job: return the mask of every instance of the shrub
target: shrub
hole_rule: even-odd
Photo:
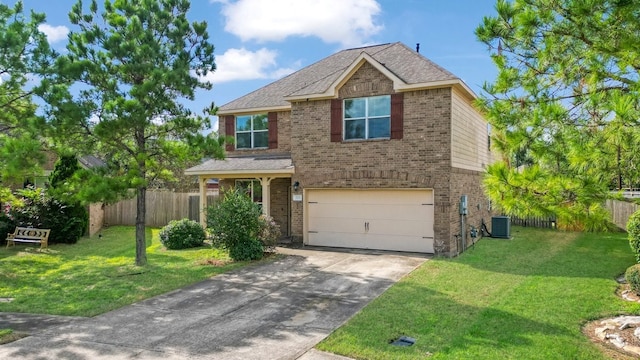
[[[260,226],[259,239],[262,243],[265,249],[273,250],[281,236],[280,226],[269,216],[261,215],[259,218],[260,222]]]
[[[626,280],[629,285],[631,290],[640,295],[640,264],[635,264],[630,267],[626,270],[625,277]]]
[[[629,242],[632,250],[633,250],[636,260],[636,262],[640,263],[640,209],[631,215],[627,223],[627,229]]]
[[[247,239],[237,245],[229,249],[229,253],[230,257],[236,261],[257,260],[261,259],[263,255],[264,250],[262,242],[256,239]]]
[[[253,202],[242,189],[233,188],[225,191],[222,201],[209,207],[207,211],[207,226],[210,230],[216,242],[218,242],[226,249],[233,260],[238,261],[260,259],[263,255],[263,249],[262,244],[258,239],[261,227],[259,218],[261,213],[260,208]]]
[[[13,218],[8,215],[8,209],[7,212],[0,211],[0,245],[5,245],[6,241],[7,234],[14,232],[16,224]]]
[[[179,220],[173,220],[167,225],[160,230],[160,242],[168,249],[182,249],[202,246],[206,237],[203,227],[197,222],[187,219],[183,219]]]
[[[43,189],[26,189],[18,191],[18,195],[23,198],[23,204],[12,207],[8,214],[14,219],[16,226],[20,226],[51,229],[49,243],[65,243],[72,244],[77,242],[79,238],[83,236],[86,230],[88,223],[88,213],[85,207],[79,204],[70,204],[57,200],[46,194]]]

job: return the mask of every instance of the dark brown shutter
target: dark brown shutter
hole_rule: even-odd
[[[343,120],[342,105],[342,99],[331,99],[331,142],[342,142],[342,128],[343,128],[342,124]]]
[[[278,131],[277,116],[277,112],[268,112],[268,149],[277,149],[278,145]]]
[[[225,135],[228,136],[236,138],[235,137],[235,126],[234,122],[235,118],[233,115],[228,115],[224,117],[225,131]],[[232,151],[235,149],[234,144],[230,143],[226,143],[226,150],[228,151]]]
[[[391,139],[402,139],[403,137],[403,93],[396,93],[391,95]]]

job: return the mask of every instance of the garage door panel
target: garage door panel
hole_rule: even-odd
[[[367,245],[363,248],[374,249],[393,250],[397,251],[420,252],[433,253],[434,251],[432,238],[427,238],[408,236],[398,236],[394,237],[391,243],[388,235],[369,234],[367,237]]]
[[[429,230],[429,227],[426,222],[409,221],[385,220],[369,221],[367,233],[372,234],[392,236],[398,236],[433,237],[433,229]]]
[[[366,235],[363,233],[338,233],[326,231],[321,233],[317,232],[309,232],[309,245],[316,246],[343,247],[363,248],[367,248]]]
[[[391,244],[389,235],[371,234],[349,234],[328,232],[322,233],[312,233],[309,233],[309,245],[314,246],[345,247],[352,248],[373,249],[416,252],[434,253],[433,240],[434,239],[410,236],[394,236]]]
[[[355,218],[325,217],[314,217],[312,221],[309,222],[309,231],[313,231],[320,232],[325,231],[334,232],[357,233],[363,233],[365,229],[364,220]]]
[[[411,220],[422,221],[432,212],[433,206],[429,205],[403,205],[395,204],[391,205],[377,204],[345,204],[327,203],[324,202],[320,203],[309,203],[309,211],[313,213],[315,217],[336,217],[334,218],[354,217],[371,220],[379,219],[398,220]]]
[[[306,196],[308,203],[307,212],[308,244],[322,246],[362,248],[433,253],[433,220],[434,216],[433,201],[433,190],[374,190],[310,189]]]
[[[320,201],[324,203],[339,204],[380,204],[387,205],[398,204],[402,205],[416,203],[422,203],[433,204],[433,196],[432,192],[392,190],[382,190],[378,191],[366,190],[311,190],[307,196],[307,201],[312,202],[316,202]]]

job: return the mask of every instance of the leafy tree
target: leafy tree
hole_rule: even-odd
[[[230,256],[234,261],[254,260],[262,258],[264,249],[263,244],[260,240],[261,232],[263,229],[262,222],[260,218],[261,212],[259,206],[255,203],[252,200],[242,188],[232,188],[227,190],[223,190],[223,200],[211,206],[207,210],[207,227],[211,232],[215,242],[220,244],[229,251]]]
[[[79,171],[81,168],[78,161],[76,156],[72,154],[68,154],[60,156],[60,157],[55,165],[54,169],[49,177],[49,183],[52,189],[59,188],[63,186],[65,181],[73,177],[75,173]]]
[[[609,191],[611,186],[619,188],[637,183],[640,173],[631,162],[636,159],[640,136],[637,125],[640,118],[639,74],[640,66],[640,2],[627,0],[562,0],[558,1],[536,0],[498,0],[496,5],[497,15],[484,18],[476,33],[478,39],[489,46],[498,74],[494,82],[484,85],[485,94],[479,102],[492,126],[494,148],[500,150],[503,159],[489,167],[485,183],[489,195],[506,213],[519,216],[557,215],[560,226],[573,229],[602,230],[610,228],[609,216],[603,205],[604,200],[612,196]],[[533,161],[517,164],[523,155]]]
[[[81,0],[76,3],[69,14],[69,19],[79,30],[70,32],[66,55],[58,57],[52,75],[45,80],[60,85],[52,86],[45,96],[56,139],[81,153],[91,152],[105,155],[110,165],[98,175],[86,171],[78,176],[99,192],[83,187],[84,192],[80,195],[95,201],[133,187],[137,198],[136,233],[136,265],[146,264],[145,219],[145,197],[148,184],[158,178],[173,178],[171,169],[184,169],[181,165],[205,156],[223,157],[224,151],[218,139],[201,135],[200,131],[211,125],[208,117],[195,115],[185,107],[181,100],[192,100],[197,88],[210,89],[212,84],[200,81],[199,77],[215,70],[213,47],[210,43],[205,22],[188,22],[187,15],[191,4],[186,0],[125,0],[105,1],[103,10],[93,0],[85,14]]]
[[[18,0],[13,7],[0,3],[0,182],[21,184],[25,176],[37,173],[45,159],[42,150],[41,136],[45,125],[42,118],[35,116],[36,107],[32,102],[32,96],[37,93],[39,86],[29,86],[29,74],[39,73],[48,66],[50,59],[56,55],[50,48],[45,35],[38,30],[38,26],[44,22],[45,15],[32,12],[29,17],[25,15],[22,2]],[[0,203],[12,198],[11,193],[5,189],[0,196]]]

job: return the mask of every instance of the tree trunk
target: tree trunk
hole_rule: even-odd
[[[136,259],[135,264],[138,266],[143,266],[147,263],[146,250],[145,221],[146,223],[146,186],[142,186],[137,188],[137,203],[136,226]]]
[[[618,178],[618,190],[622,190],[623,183],[621,165],[621,146],[618,146],[617,153],[617,158]],[[632,186],[627,186],[630,187]]]

